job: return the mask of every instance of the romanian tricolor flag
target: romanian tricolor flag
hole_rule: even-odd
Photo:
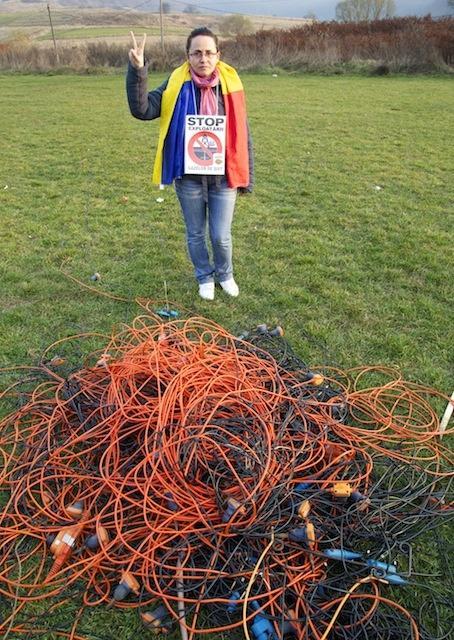
[[[152,179],[154,184],[171,184],[175,178],[181,177],[184,173],[184,141],[185,119],[187,114],[196,114],[196,106],[194,102],[188,61],[172,72],[162,97],[159,138]],[[248,132],[247,127],[245,97],[242,83],[235,69],[223,62],[218,62],[217,66],[220,76],[221,89],[224,101],[227,126],[226,131],[226,175],[228,184],[231,188],[249,186]]]

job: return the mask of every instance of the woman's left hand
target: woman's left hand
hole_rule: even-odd
[[[131,30],[130,34],[132,39],[132,47],[129,51],[129,59],[132,65],[137,69],[144,67],[144,51],[146,40],[146,34],[143,35],[142,43],[138,45],[134,34]]]

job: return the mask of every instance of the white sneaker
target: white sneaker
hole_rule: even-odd
[[[209,282],[205,283],[199,284],[199,294],[202,299],[207,300],[212,300],[214,299],[215,287],[215,283],[213,282]]]
[[[220,284],[223,290],[229,295],[233,297],[237,297],[239,294],[239,290],[238,286],[233,278],[230,278],[230,279],[220,282]]]

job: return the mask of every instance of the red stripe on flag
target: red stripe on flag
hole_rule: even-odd
[[[230,187],[247,187],[249,184],[249,168],[248,137],[246,121],[246,108],[244,90],[235,92],[224,94],[225,109],[227,118],[226,145],[226,156],[227,178]]]

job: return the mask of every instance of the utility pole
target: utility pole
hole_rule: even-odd
[[[160,31],[161,49],[163,55],[164,53],[164,47],[163,28],[163,15],[162,0],[160,0],[159,4],[160,14]]]
[[[52,37],[53,41],[57,64],[59,64],[59,55],[57,49],[56,41],[53,26],[49,2],[47,2],[47,7]]]

